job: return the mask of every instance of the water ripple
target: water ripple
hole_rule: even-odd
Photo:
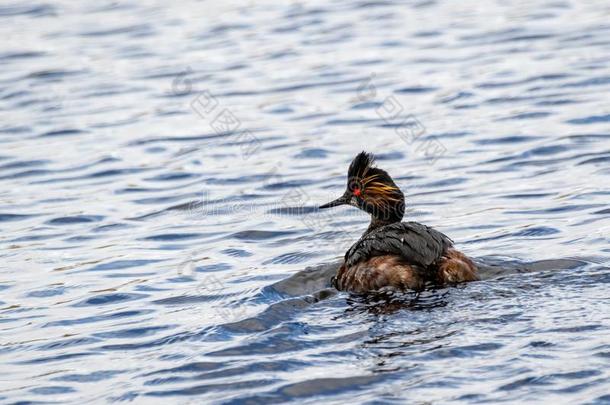
[[[227,403],[321,402],[338,403],[555,402],[608,403],[608,286],[610,282],[608,183],[610,152],[608,92],[610,86],[608,4],[600,0],[585,2],[543,0],[497,4],[429,1],[237,2],[153,2],[109,3],[54,1],[0,4],[0,29],[6,44],[0,52],[0,184],[2,245],[0,276],[0,354],[4,368],[0,401],[10,403],[144,401]],[[336,292],[329,283],[345,251],[367,226],[368,216],[346,206],[323,212],[316,207],[341,195],[350,158],[363,149],[377,154],[379,165],[388,170],[407,196],[407,217],[439,228],[480,263],[482,281],[452,288],[431,289],[421,293],[352,295]]]

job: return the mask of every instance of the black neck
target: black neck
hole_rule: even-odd
[[[400,219],[381,219],[374,216],[371,216],[371,221],[368,228],[367,229],[364,234],[364,235],[368,234],[381,227],[387,225],[397,222],[400,222]]]

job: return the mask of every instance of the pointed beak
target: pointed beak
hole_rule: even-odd
[[[319,209],[324,209],[333,207],[341,205],[349,205],[350,203],[350,198],[347,193],[337,199],[326,204],[320,206]]]

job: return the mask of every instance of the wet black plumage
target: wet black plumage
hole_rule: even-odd
[[[357,242],[352,245],[345,255],[345,262],[347,266],[352,266],[371,257],[389,254],[400,256],[409,263],[425,268],[440,260],[444,252],[453,244],[450,238],[438,231],[425,225],[415,222],[401,222],[383,226],[363,235]]]

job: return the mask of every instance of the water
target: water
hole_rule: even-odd
[[[0,402],[82,403],[95,402],[264,403],[291,401],[302,403],[489,403],[493,402],[610,403],[609,217],[610,133],[610,7],[606,1],[519,1],[511,2],[371,1],[95,2],[6,2],[0,4],[0,199],[1,259],[0,282]],[[339,257],[367,226],[368,217],[348,207],[321,213],[314,208],[342,193],[348,161],[363,148],[375,154],[408,195],[408,218],[429,224],[450,235],[464,253],[497,266],[482,282],[398,297],[355,297],[326,288]]]

